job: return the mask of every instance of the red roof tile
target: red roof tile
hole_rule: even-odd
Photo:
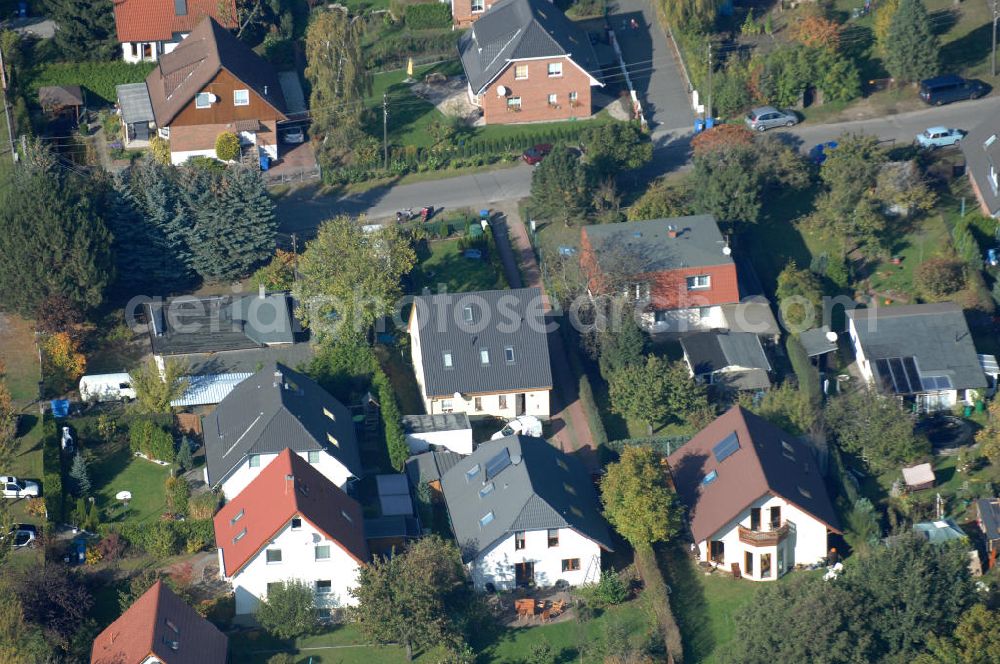
[[[226,577],[232,577],[258,554],[293,517],[301,516],[361,564],[369,558],[363,527],[363,515],[360,505],[298,455],[286,448],[235,498],[225,505],[214,518],[217,546],[222,549]]]
[[[157,581],[150,589],[134,602],[132,606],[98,636],[92,645],[91,664],[141,664],[151,655],[168,664],[226,664],[228,639],[222,632],[196,612],[161,582]]]
[[[235,0],[179,0],[187,3],[187,14],[178,17],[175,7],[176,0],[113,0],[118,38],[119,42],[146,42],[171,40],[174,34],[190,32],[204,16],[211,16],[227,27],[232,28],[236,27],[235,16]],[[226,11],[220,11],[224,6]]]

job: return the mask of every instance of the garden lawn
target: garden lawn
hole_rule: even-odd
[[[421,246],[418,252],[418,264],[414,269],[412,275],[414,289],[418,294],[426,286],[436,293],[439,286],[443,286],[451,293],[485,290],[501,289],[506,287],[505,279],[488,258],[478,259],[466,258],[459,248],[459,239],[431,240]]]
[[[23,415],[19,428],[23,433],[18,442],[17,452],[13,460],[13,465],[8,469],[0,469],[0,473],[13,475],[17,477],[41,482],[43,476],[42,425],[42,419],[34,415]],[[26,510],[28,503],[26,499],[19,499],[8,502],[13,520],[18,523],[31,523],[37,525],[43,524],[44,519],[39,518],[29,515]],[[45,486],[41,486],[44,495]]]
[[[34,402],[38,394],[38,383],[40,375],[38,352],[35,343],[32,323],[13,314],[0,313],[0,361],[5,367],[5,380],[16,407],[22,408]]]
[[[407,661],[404,648],[397,646],[386,646],[366,645],[357,628],[349,624],[337,627],[329,631],[295,640],[294,645],[279,641],[260,631],[243,631],[231,633],[229,637],[230,659],[245,664],[265,664],[272,655],[278,652],[290,652],[297,650],[297,663],[330,664],[403,664]],[[435,652],[416,657],[413,661],[419,664],[434,664],[440,660],[440,653]]]
[[[103,511],[105,521],[122,520],[122,509],[115,495],[125,489],[133,494],[124,520],[146,522],[158,520],[166,509],[164,483],[169,474],[168,467],[133,455],[127,444],[115,444],[104,445],[89,461],[90,478],[97,498],[98,505]]]
[[[84,90],[85,102],[90,106],[116,103],[115,86],[122,84],[143,82],[156,65],[152,63],[131,64],[120,61],[103,62],[57,63],[43,63],[29,71],[26,85],[27,91],[26,95],[29,100],[36,100],[38,88],[45,86],[78,85]]]

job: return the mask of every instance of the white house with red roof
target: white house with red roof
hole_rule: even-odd
[[[237,615],[254,613],[272,585],[289,580],[302,581],[315,589],[318,608],[328,610],[356,604],[348,589],[355,586],[360,568],[369,558],[360,505],[297,454],[286,448],[254,478],[247,487],[221,509],[213,519],[222,578],[232,584],[235,594],[235,611]]]
[[[212,624],[196,612],[159,580],[116,620],[97,636],[92,645],[91,664],[227,664],[228,638]]]
[[[161,55],[172,52],[203,17],[210,16],[227,28],[236,28],[236,0],[113,0],[118,41],[122,44],[123,58],[127,62],[157,61]]]
[[[840,532],[836,513],[826,491],[824,479],[810,447],[801,440],[739,406],[733,406],[667,458],[677,492],[688,511],[689,526],[701,560],[754,581],[773,581],[795,566],[817,563],[828,555],[828,534]]]

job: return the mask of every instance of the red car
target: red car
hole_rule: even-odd
[[[525,162],[530,165],[536,165],[547,155],[552,151],[552,144],[538,144],[528,149],[523,153],[522,157]]]

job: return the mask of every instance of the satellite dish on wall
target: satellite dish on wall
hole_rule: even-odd
[[[217,96],[213,93],[208,93],[208,96],[211,103],[215,103],[219,101],[219,97]]]
[[[727,256],[731,255],[732,251],[731,247],[727,245],[725,245],[722,250],[722,253]]]
[[[833,331],[828,331],[825,336],[828,341],[832,343],[836,342],[838,338],[838,334],[837,333]]]
[[[496,89],[497,93],[499,97],[505,97],[508,93],[508,89],[503,85],[498,85]]]

